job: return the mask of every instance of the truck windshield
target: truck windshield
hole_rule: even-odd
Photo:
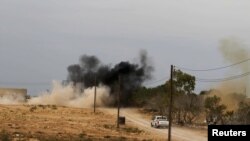
[[[162,119],[168,119],[166,117],[162,117]]]
[[[164,116],[160,116],[162,117],[157,117],[157,119],[162,119],[166,120],[167,118]]]

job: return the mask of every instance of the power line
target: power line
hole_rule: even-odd
[[[151,85],[162,81],[166,81],[170,78],[168,77],[162,77],[162,78],[157,80],[144,83],[146,85]]]
[[[247,72],[239,75],[231,76],[226,78],[212,79],[197,78],[196,81],[201,82],[219,82],[228,81],[241,78],[246,76],[250,75],[250,72]]]
[[[182,67],[174,66],[177,68],[182,69],[180,70],[193,71],[213,71],[227,68],[232,67],[236,65],[238,65],[246,62],[250,60],[250,58],[245,60],[229,65],[220,67],[219,67],[208,69],[193,69]]]
[[[237,75],[224,78],[212,79],[200,78],[196,77],[196,81],[199,82],[219,82],[228,81],[236,79],[239,79],[246,76],[250,75],[250,72],[248,72],[241,74]],[[150,81],[152,82],[145,83],[145,85],[150,85],[154,84],[158,82],[160,82],[164,80],[166,81],[170,78],[168,77],[162,77],[162,78],[155,81]]]

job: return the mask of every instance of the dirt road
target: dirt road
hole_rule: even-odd
[[[125,116],[126,118],[126,122],[130,122],[142,129],[158,136],[161,136],[163,140],[166,139],[167,139],[168,133],[168,129],[160,129],[152,128],[150,125],[150,119],[138,113],[136,109],[121,109],[121,116]],[[196,129],[191,129],[183,127],[174,127],[176,126],[172,127],[172,139],[175,141],[206,141],[207,139],[207,131],[203,129],[200,130]],[[106,109],[107,111],[108,112],[112,114],[116,114],[116,110],[114,109]]]

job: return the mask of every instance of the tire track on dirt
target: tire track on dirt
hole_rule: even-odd
[[[167,139],[168,135],[168,129],[160,129],[152,128],[150,125],[150,120],[144,118],[138,113],[133,109],[126,109],[126,108],[121,110],[121,116],[125,116],[127,121],[131,122],[132,123],[143,130],[147,131],[153,134],[161,137],[165,139]],[[207,136],[203,134],[205,134],[206,133],[202,133],[195,131],[194,131],[191,129],[184,128],[178,127],[172,127],[172,136],[174,140],[179,141],[207,141]],[[116,110],[114,109],[106,109],[109,113],[116,114]],[[201,132],[203,132],[202,130]]]

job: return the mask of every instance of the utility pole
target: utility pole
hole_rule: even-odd
[[[119,128],[119,124],[121,123],[119,123],[120,113],[120,100],[121,86],[121,76],[119,73],[119,81],[118,88],[117,101],[117,128]]]
[[[171,133],[172,119],[172,111],[173,97],[173,78],[174,68],[172,64],[171,66],[171,71],[170,76],[171,74],[170,79],[170,98],[169,113],[169,118],[168,116],[169,121],[168,134],[168,141],[171,141]]]
[[[245,92],[244,90],[245,96],[246,99],[247,97],[247,85],[246,83]]]
[[[95,80],[94,84],[95,82],[94,86],[95,84],[94,91],[94,114],[96,110],[96,89],[97,85],[96,87],[97,83],[96,80],[97,82],[96,78],[97,79],[95,75]]]

